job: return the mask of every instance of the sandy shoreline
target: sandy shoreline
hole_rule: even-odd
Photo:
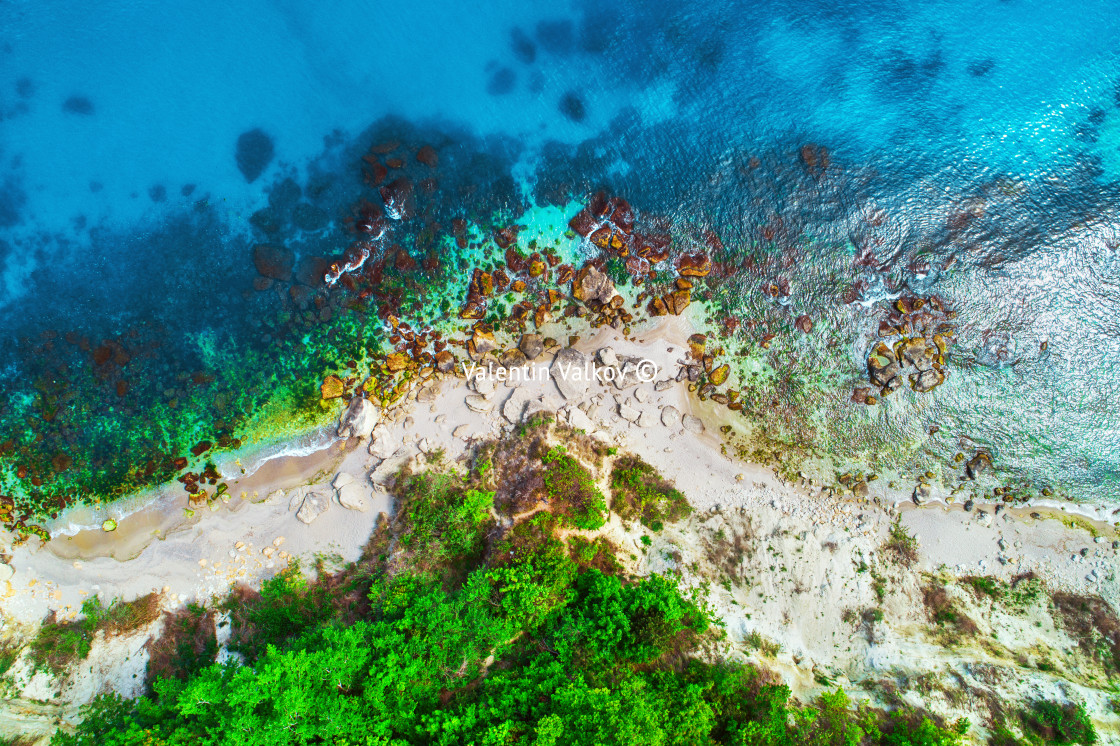
[[[258,550],[282,535],[291,556],[337,551],[345,558],[355,558],[379,513],[390,509],[388,494],[378,488],[368,491],[375,507],[364,513],[344,509],[337,502],[311,526],[296,521],[287,498],[268,505],[264,499],[277,491],[312,485],[333,493],[328,483],[342,471],[369,487],[368,475],[379,459],[366,453],[366,443],[336,439],[307,455],[270,458],[249,474],[229,478],[229,500],[213,506],[191,506],[196,515],[186,516],[187,496],[178,483],[161,488],[138,510],[120,518],[115,533],[92,529],[57,536],[40,549],[37,540],[14,550],[12,564],[16,572],[3,598],[6,614],[33,623],[50,609],[68,612],[80,607],[83,592],[126,598],[165,588],[179,600],[203,598],[225,591],[212,570],[230,550],[238,540]],[[734,462],[720,452],[719,426],[737,421],[713,402],[700,402],[679,383],[666,392],[651,392],[651,406],[671,405],[708,423],[703,434],[664,432],[659,417],[655,428],[643,428],[619,417],[612,399],[597,405],[596,432],[635,450],[676,479],[698,510],[741,502],[735,491],[744,483],[765,486],[806,504],[825,499],[819,489],[783,482],[767,467]],[[1103,536],[1115,537],[1112,511],[1087,504],[1054,502],[1008,507],[977,503],[970,514],[960,505],[934,500],[915,507],[906,491],[875,487],[872,495],[884,508],[849,497],[827,499],[863,511],[887,515],[901,509],[907,524],[918,530],[931,561],[957,566],[988,557],[986,569],[994,570],[999,558],[969,542],[956,542],[950,523],[984,524],[977,516],[990,516],[989,524],[1022,526],[1020,533],[1050,536],[1049,523],[1069,532],[1060,522],[1032,519],[1031,514],[1053,517],[1076,514]],[[472,392],[462,377],[443,380],[437,398],[427,402],[410,401],[392,411],[391,437],[415,455],[421,440],[440,445],[452,460],[463,451],[467,439],[494,435],[512,424],[499,414],[500,404],[490,413],[474,413],[462,401]],[[670,379],[687,350],[685,321],[672,318],[630,342],[609,327],[575,346],[589,357],[603,347],[658,363],[658,380]],[[568,403],[549,379],[512,385],[499,384],[495,404],[518,387],[528,400],[540,400],[545,409],[564,411]],[[230,579],[259,577],[277,569],[275,560],[258,556],[255,561],[242,561]],[[589,388],[588,397],[626,393],[608,385]],[[689,468],[680,470],[682,448],[687,448]],[[465,438],[451,435],[460,426],[470,430]],[[198,565],[204,559],[211,572]]]
[[[88,531],[54,538],[45,548],[32,543],[12,550],[13,578],[0,584],[4,615],[14,621],[33,626],[52,609],[64,617],[74,615],[90,594],[128,599],[153,591],[163,592],[165,607],[223,596],[236,583],[259,583],[295,557],[308,561],[326,554],[345,561],[357,558],[381,513],[393,509],[388,491],[374,483],[421,453],[442,450],[446,463],[454,464],[473,441],[499,435],[535,408],[556,412],[559,420],[639,455],[676,483],[696,511],[691,518],[656,535],[648,548],[613,515],[607,534],[636,560],[639,572],[680,571],[686,583],[701,584],[722,573],[742,573],[744,580],[712,591],[712,600],[737,645],[756,633],[780,643],[782,652],[767,664],[780,670],[797,692],[818,688],[821,675],[852,686],[877,669],[935,663],[943,658],[901,635],[866,650],[843,641],[840,612],[873,604],[870,581],[857,567],[877,557],[893,520],[897,517],[919,540],[918,566],[898,582],[913,603],[918,573],[992,576],[1006,580],[1031,572],[1056,589],[1120,599],[1115,530],[1092,505],[998,507],[977,503],[970,509],[936,500],[915,506],[908,493],[874,482],[866,499],[836,495],[804,480],[789,484],[768,467],[742,463],[724,453],[721,427],[741,420],[713,402],[699,402],[683,383],[667,383],[687,353],[688,323],[674,317],[632,340],[607,327],[574,346],[589,357],[601,349],[654,361],[660,370],[654,382],[622,387],[596,382],[566,398],[551,379],[492,385],[450,376],[410,395],[407,403],[387,413],[372,449],[370,439],[339,440],[308,455],[270,459],[254,472],[228,481],[230,501],[185,517],[186,495],[179,486],[121,521],[116,532]],[[721,546],[742,533],[765,543],[771,558],[742,559],[737,569],[718,568]],[[340,504],[331,485],[340,473],[349,475],[360,486],[367,510],[349,510]],[[309,525],[296,520],[295,513],[308,490],[331,497],[328,508]],[[24,697],[55,699],[41,674],[24,689]],[[88,684],[71,683],[61,702],[81,701]],[[911,607],[897,607],[899,620],[913,618]]]

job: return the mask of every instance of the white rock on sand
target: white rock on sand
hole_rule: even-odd
[[[0,564],[0,582],[6,581],[10,579],[14,576],[14,569],[10,565],[6,564]]]
[[[568,410],[567,419],[569,426],[577,430],[581,430],[587,434],[591,434],[597,431],[597,426],[593,420],[585,413],[581,410],[573,407]]]
[[[667,427],[674,428],[681,424],[681,413],[677,408],[671,405],[667,405],[661,411],[661,423]]]
[[[561,349],[557,354],[550,368],[551,378],[562,396],[567,400],[577,399],[587,394],[591,385],[587,358],[577,350],[569,347]]]
[[[501,411],[503,416],[511,423],[520,423],[527,405],[532,397],[532,395],[526,388],[515,388],[503,404]]]
[[[370,437],[374,429],[381,420],[381,413],[378,407],[364,397],[356,397],[342,414],[337,432],[340,437]]]
[[[354,477],[346,472],[340,472],[332,483],[336,490],[339,502],[343,507],[364,512],[370,508],[366,496],[366,491]]]
[[[658,422],[658,416],[654,410],[643,410],[639,416],[637,422],[640,427],[648,428],[654,427]]]
[[[601,348],[597,354],[599,361],[602,365],[610,367],[616,367],[619,363],[619,359],[613,349],[608,347],[606,348]]]
[[[305,497],[301,506],[297,512],[296,518],[307,525],[311,523],[329,508],[329,500],[319,493],[311,492]]]
[[[383,460],[370,474],[370,480],[376,485],[386,485],[390,483],[400,470],[406,465],[410,458],[410,452],[406,449],[402,448],[391,456]]]
[[[465,403],[468,408],[475,412],[481,413],[485,413],[489,412],[493,409],[494,403],[482,395],[475,394],[465,397]]]
[[[379,424],[371,433],[371,442],[368,449],[369,454],[382,459],[392,455],[396,447],[392,441],[387,427],[383,424]]]
[[[690,415],[683,415],[682,422],[684,429],[690,432],[698,434],[703,433],[705,429],[704,423],[700,418]]]

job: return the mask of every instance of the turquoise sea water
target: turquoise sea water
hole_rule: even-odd
[[[213,406],[213,392],[195,391],[182,381],[225,366],[218,382],[236,388],[236,366],[267,367],[281,333],[262,320],[293,311],[275,292],[255,291],[251,247],[265,241],[290,247],[300,258],[338,255],[351,241],[344,222],[357,198],[373,194],[362,183],[359,156],[373,143],[395,137],[439,149],[442,216],[454,207],[516,219],[529,205],[563,205],[601,189],[625,196],[640,214],[717,233],[731,256],[765,255],[793,290],[783,303],[836,329],[840,343],[825,351],[807,346],[789,366],[837,373],[799,403],[839,448],[861,449],[844,434],[863,427],[868,458],[902,440],[916,462],[987,447],[1010,480],[1065,488],[1077,499],[1120,499],[1120,215],[1120,65],[1115,4],[994,0],[980,3],[711,3],[699,8],[655,3],[219,3],[6,3],[0,6],[0,309],[3,421],[15,451],[43,462],[63,452],[105,474],[134,457],[128,428],[162,397],[182,411]],[[959,333],[945,386],[870,413],[847,404],[890,297],[935,293],[952,302]],[[728,307],[746,318],[764,307],[757,274],[733,269],[724,286]],[[142,441],[181,447],[207,435],[198,424],[143,434]],[[127,358],[108,376],[91,358],[113,339]],[[208,415],[233,425],[259,397],[229,402]],[[10,451],[3,472],[5,492],[29,490]]]

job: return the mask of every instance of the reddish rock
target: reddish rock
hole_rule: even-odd
[[[634,216],[632,208],[626,200],[620,197],[613,197],[608,202],[608,210],[611,222],[623,232],[628,234],[632,232],[634,224]]]
[[[682,276],[693,277],[702,277],[709,274],[712,267],[710,259],[707,254],[700,252],[696,252],[698,253],[682,255],[678,261],[678,271]]]
[[[796,319],[795,324],[800,331],[807,334],[811,332],[813,328],[813,323],[811,318],[807,315],[801,315]]]
[[[514,247],[508,247],[505,252],[505,262],[511,272],[518,273],[525,271],[528,266],[528,260]]]
[[[436,151],[431,145],[423,145],[418,151],[416,155],[416,160],[422,164],[434,168],[438,166],[439,159]]]
[[[295,257],[293,252],[283,247],[278,247],[267,244],[257,244],[252,251],[252,259],[259,274],[263,277],[281,281],[290,281],[295,263]]]
[[[415,200],[413,184],[407,177],[401,177],[380,188],[379,192],[385,205],[385,211],[388,217],[395,220],[407,220],[415,216]]]
[[[598,221],[588,208],[584,208],[572,218],[569,224],[569,228],[574,232],[584,237],[588,237],[598,226]]]
[[[493,237],[494,241],[501,249],[509,249],[516,241],[520,228],[517,226],[510,226],[493,231]]]
[[[465,235],[467,228],[467,221],[461,218],[454,218],[451,222],[451,231],[454,236],[461,236]]]
[[[459,318],[469,320],[482,319],[485,315],[485,307],[479,303],[467,303],[461,310],[459,314]]]
[[[442,373],[449,373],[453,370],[455,361],[453,355],[449,352],[444,350],[437,353],[435,357],[435,365],[437,370]]]
[[[363,170],[364,181],[371,186],[377,186],[383,183],[388,174],[388,168],[375,156],[366,154],[363,158],[367,166]]]

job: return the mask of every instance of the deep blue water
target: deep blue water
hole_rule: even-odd
[[[642,210],[714,229],[732,246],[785,240],[809,264],[799,287],[811,300],[826,269],[871,251],[878,269],[866,278],[949,295],[962,303],[962,383],[938,394],[941,421],[958,426],[956,436],[1001,449],[1008,465],[1084,488],[1079,497],[1117,497],[1120,472],[1119,396],[1120,227],[1120,16],[1114,2],[1060,3],[1024,0],[950,2],[622,3],[301,3],[276,3],[8,2],[0,5],[0,325],[12,340],[50,329],[107,337],[141,322],[178,335],[238,329],[255,311],[249,246],[263,239],[251,216],[270,205],[284,214],[279,236],[325,255],[346,245],[341,222],[361,180],[352,154],[368,146],[366,130],[406,129],[425,141],[457,143],[460,193],[467,195],[471,173],[499,207],[515,212],[522,199],[561,204],[605,186]],[[34,363],[6,344],[0,367],[15,381]],[[251,131],[253,147],[237,161],[238,140]],[[853,329],[853,367],[866,354]],[[824,146],[829,166],[805,163]],[[915,423],[882,423],[904,431]]]

